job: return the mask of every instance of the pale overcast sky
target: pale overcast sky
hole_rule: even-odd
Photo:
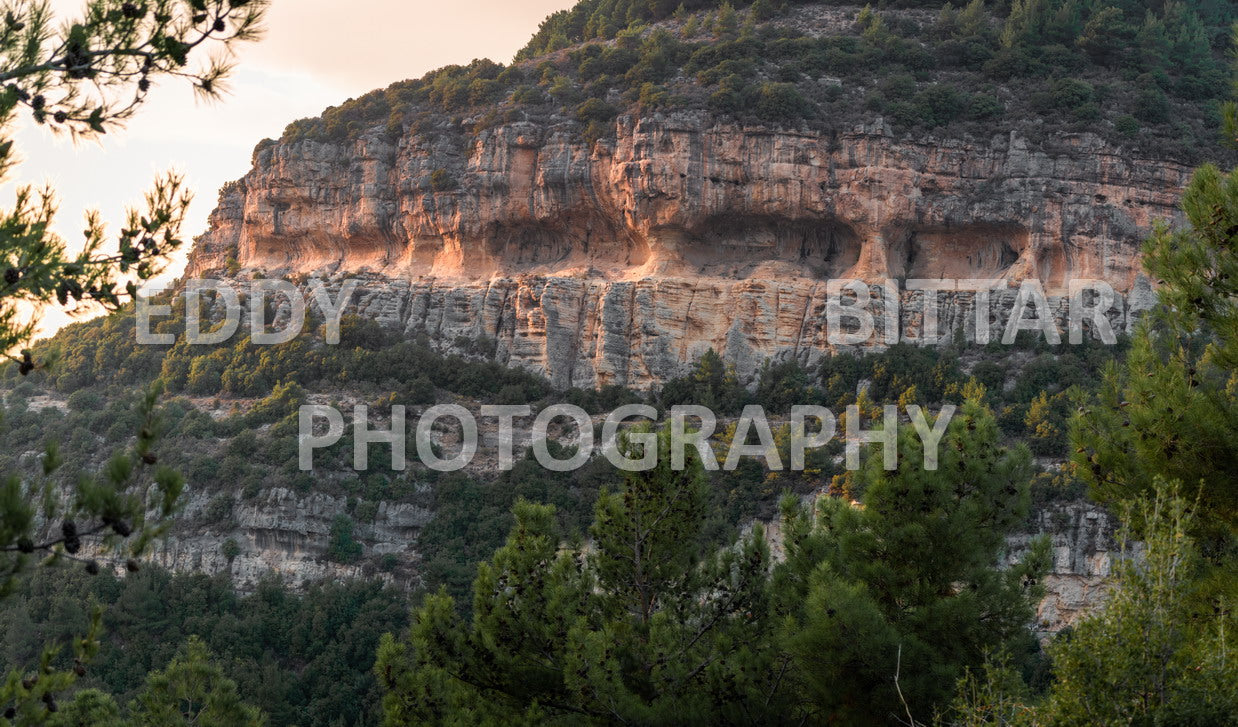
[[[289,121],[318,114],[325,108],[399,80],[418,77],[435,68],[484,56],[505,63],[526,43],[546,15],[574,4],[572,0],[274,0],[263,41],[241,47],[230,94],[218,103],[201,104],[185,83],[165,82],[127,128],[107,134],[100,142],[78,142],[55,137],[23,117],[15,138],[22,163],[0,188],[0,204],[11,205],[16,183],[52,183],[61,195],[58,228],[71,243],[79,239],[83,209],[97,207],[111,224],[122,219],[123,206],[139,202],[155,174],[172,168],[184,172],[196,196],[186,230],[187,240],[202,232],[221,185],[246,173],[254,145],[263,138],[280,136]],[[72,17],[85,5],[84,0],[51,0],[60,17]]]

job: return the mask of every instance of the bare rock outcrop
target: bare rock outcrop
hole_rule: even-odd
[[[201,278],[249,268],[276,275],[367,276],[371,289],[362,303],[411,332],[424,331],[446,346],[461,336],[494,338],[504,361],[546,372],[558,386],[622,385],[639,388],[676,374],[709,346],[725,353],[743,374],[770,357],[810,359],[830,351],[823,320],[827,279],[852,278],[873,282],[914,278],[1039,280],[1051,295],[1062,295],[1069,279],[1098,279],[1146,300],[1148,285],[1139,273],[1139,244],[1156,219],[1174,220],[1178,196],[1191,171],[1185,165],[1132,157],[1089,133],[1034,146],[1013,132],[982,140],[895,137],[882,122],[839,133],[724,124],[701,112],[619,118],[614,139],[587,144],[569,125],[506,124],[472,136],[444,133],[393,138],[377,130],[345,144],[265,142],[256,150],[252,172],[223,190],[209,230],[193,249],[188,275]],[[943,330],[967,327],[971,294],[943,294]],[[905,294],[899,327],[916,329],[920,296]],[[993,327],[1001,326],[1014,293],[999,293]],[[1126,308],[1116,313],[1118,325],[1129,325]]]

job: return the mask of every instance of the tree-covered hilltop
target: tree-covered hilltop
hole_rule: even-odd
[[[909,0],[866,7],[844,2],[587,0],[549,17],[510,66],[486,60],[445,67],[327,110],[321,117],[293,122],[283,139],[345,140],[372,129],[398,134],[476,133],[504,122],[574,123],[587,139],[613,135],[619,114],[696,109],[723,120],[842,130],[881,116],[899,133],[934,131],[943,135],[973,134],[982,138],[1015,129],[1034,139],[1082,129],[1183,160],[1219,147],[1217,108],[1228,92],[1230,75],[1225,56],[1235,5],[1224,0],[979,0],[957,4]]]
[[[236,523],[241,508],[257,506],[270,488],[346,497],[321,560],[354,566],[364,577],[400,577],[446,593],[467,613],[478,564],[502,546],[524,500],[554,506],[554,528],[569,543],[585,539],[600,491],[616,485],[619,474],[601,458],[575,473],[549,473],[528,456],[499,477],[459,473],[443,477],[416,464],[404,473],[382,466],[362,474],[351,470],[352,433],[318,455],[314,474],[301,472],[296,465],[297,408],[312,395],[417,405],[445,400],[547,404],[568,401],[598,412],[644,397],[657,406],[701,402],[730,417],[752,402],[782,414],[793,404],[816,403],[832,407],[902,398],[936,407],[955,398],[972,377],[984,383],[1007,443],[1028,435],[1035,449],[1063,458],[1068,385],[1093,382],[1101,365],[1117,352],[1101,346],[1049,350],[1043,343],[978,351],[900,347],[862,355],[835,357],[812,369],[790,362],[766,366],[753,391],[743,387],[719,356],[708,352],[686,375],[644,395],[619,389],[555,391],[543,378],[488,362],[485,344],[466,355],[447,356],[372,321],[345,318],[338,347],[325,344],[312,332],[284,345],[256,347],[241,339],[212,346],[134,346],[134,315],[129,311],[74,325],[35,347],[35,355],[56,365],[23,375],[15,364],[0,368],[0,466],[17,472],[39,465],[26,454],[56,440],[63,463],[57,478],[67,483],[125,444],[136,425],[131,400],[142,386],[158,382],[172,394],[161,412],[161,461],[185,474],[190,490],[205,494],[210,504],[183,517],[178,532],[237,531],[218,552],[229,559],[251,547]],[[6,665],[26,664],[41,645],[80,633],[94,603],[105,606],[100,651],[80,686],[91,687],[60,707],[65,715],[126,704],[144,688],[147,672],[164,667],[189,636],[199,635],[245,702],[262,708],[273,725],[376,724],[380,705],[377,683],[369,673],[378,634],[405,628],[405,607],[422,598],[361,583],[311,587],[302,595],[274,582],[262,583],[252,596],[237,596],[228,576],[170,575],[146,565],[122,579],[58,573],[33,580],[20,598],[0,604],[0,636]],[[704,473],[704,504],[690,534],[677,542],[686,552],[705,553],[734,542],[746,522],[776,519],[779,497],[787,491],[800,495],[829,484],[838,470],[835,446],[801,474],[768,472],[757,459],[745,458],[736,470]],[[365,540],[381,503],[415,503],[433,514],[410,545],[417,556],[374,553]],[[1079,496],[1078,483],[1043,471],[1028,486],[1036,500]],[[837,479],[836,493],[864,498],[871,480],[859,476]],[[183,318],[175,316],[158,324],[159,331],[183,334]],[[71,669],[74,655],[64,652],[55,665]],[[412,380],[391,375],[400,371],[418,371]]]

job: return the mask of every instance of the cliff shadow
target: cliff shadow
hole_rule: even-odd
[[[1015,223],[1005,224],[979,223],[975,224],[915,227],[894,236],[889,245],[887,255],[890,276],[913,279],[996,279],[1005,277],[1029,248],[1030,234],[1026,228]]]
[[[674,240],[674,249],[666,252],[677,254],[683,262],[705,275],[739,278],[761,275],[802,277],[826,279],[840,276],[853,267],[860,258],[861,238],[851,226],[837,219],[794,219],[772,216],[728,215],[713,216],[701,224],[674,235],[662,231],[662,240]]]
[[[494,224],[484,234],[479,242],[484,256],[492,267],[508,272],[556,272],[574,268],[618,268],[635,267],[645,264],[651,254],[648,244],[625,226],[599,216],[582,217],[570,216],[545,220]]]

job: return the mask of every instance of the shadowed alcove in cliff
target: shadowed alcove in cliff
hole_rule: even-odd
[[[1029,233],[1023,226],[1012,223],[1008,224],[977,223],[913,228],[889,236],[888,260],[891,276],[915,279],[993,279],[1003,277],[1018,260],[1028,245]]]
[[[387,230],[368,228],[353,222],[345,235],[334,234],[328,231],[310,232],[303,230],[285,231],[277,235],[251,233],[249,240],[250,247],[245,256],[248,265],[275,271],[287,269],[305,271],[324,268],[354,271],[367,270],[382,270],[400,262],[407,253],[406,245]]]
[[[503,269],[517,271],[541,267],[568,267],[582,265],[621,266],[638,266],[644,264],[650,253],[647,244],[623,226],[600,216],[568,216],[535,221],[495,223],[485,233],[481,241],[486,256]]]
[[[853,267],[859,259],[861,246],[860,237],[847,223],[834,219],[795,219],[773,216],[719,215],[688,231],[678,249],[685,261],[707,274],[744,276],[758,267],[774,263],[792,266],[786,273],[806,277],[828,278],[840,276]]]

